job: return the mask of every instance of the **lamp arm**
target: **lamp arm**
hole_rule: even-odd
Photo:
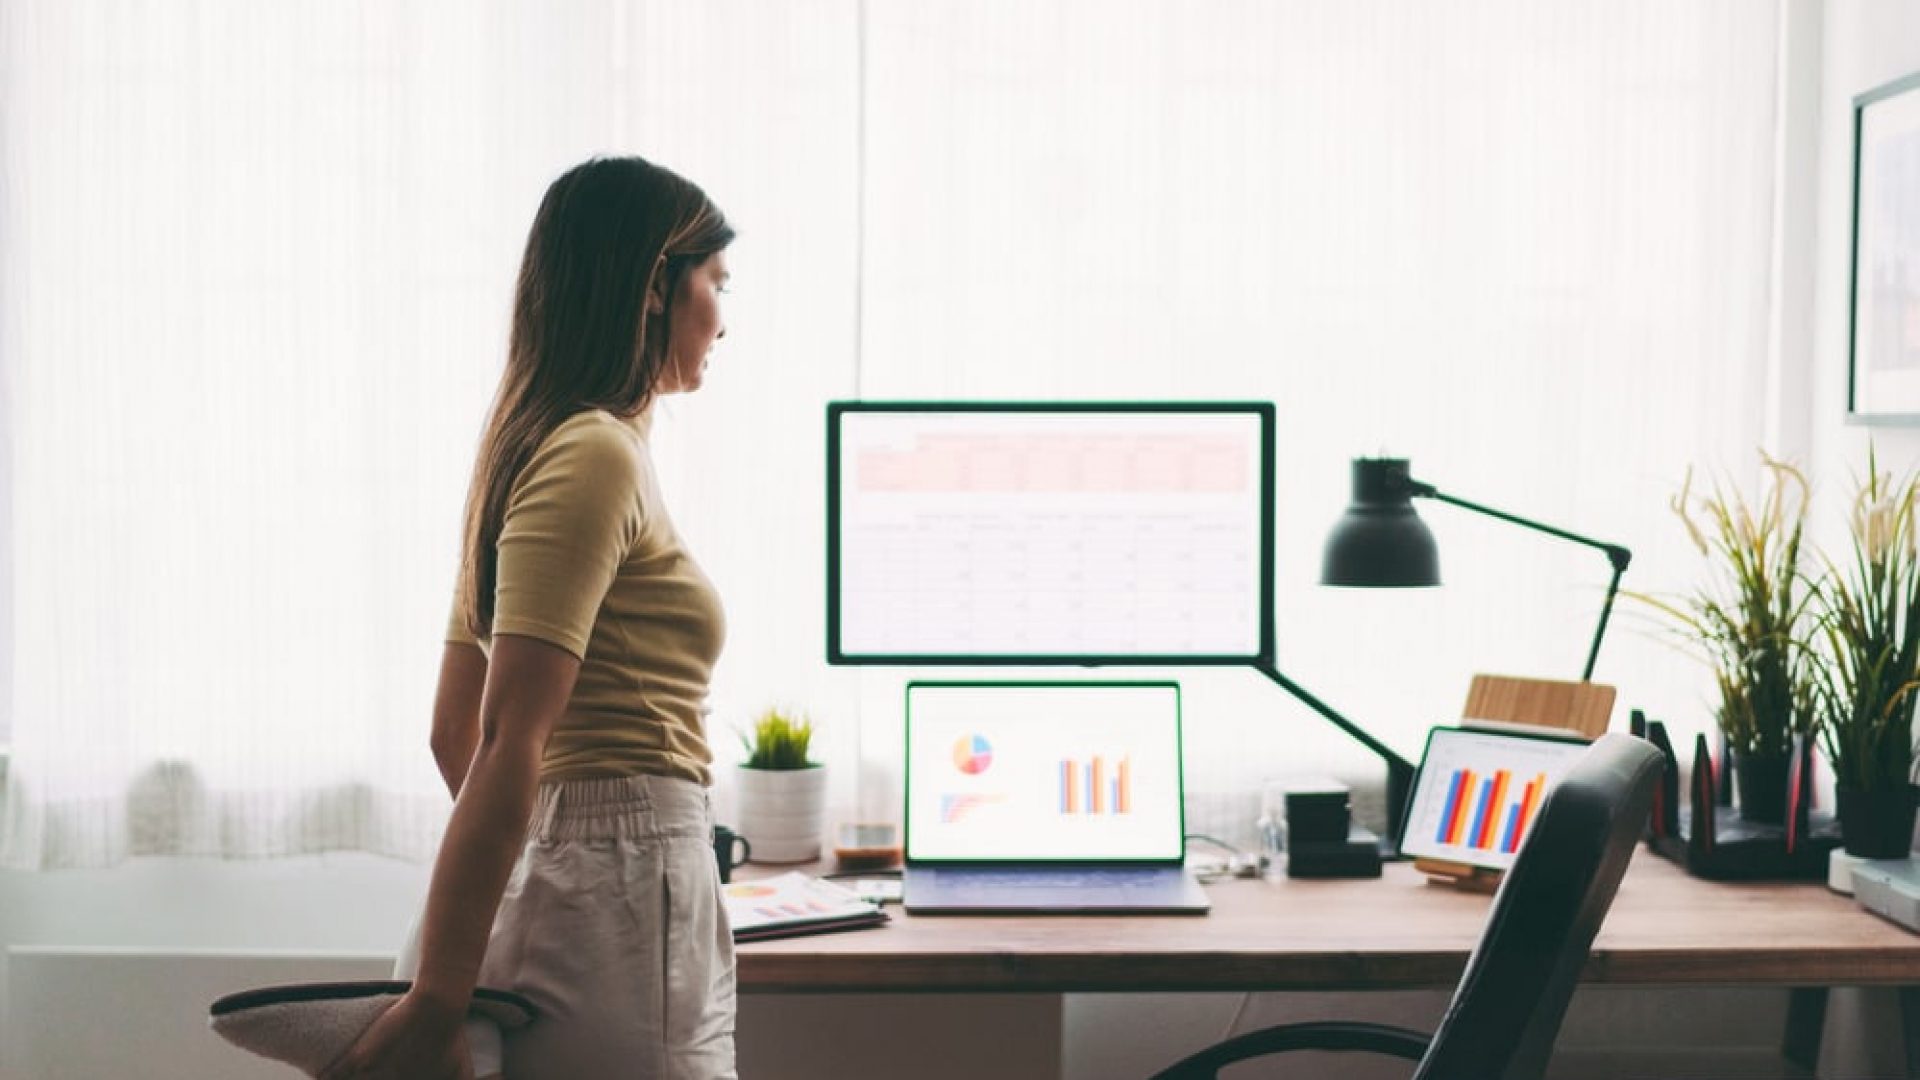
[[[1388,771],[1386,798],[1387,812],[1387,835],[1382,838],[1382,849],[1388,852],[1397,851],[1415,770],[1413,764],[1282,673],[1269,657],[1255,660],[1255,669],[1383,759]]]
[[[1625,559],[1613,562],[1613,571],[1582,675],[1582,682],[1590,681],[1596,662],[1600,643],[1608,624],[1611,610],[1625,566]]]
[[[1631,562],[1631,551],[1625,547],[1601,541],[1450,495],[1439,491],[1430,485],[1409,478],[1409,491],[1413,496],[1433,499],[1605,552],[1616,571],[1624,571]]]
[[[1582,675],[1582,681],[1590,681],[1597,658],[1599,646],[1609,621],[1611,609],[1622,575],[1631,562],[1631,551],[1622,546],[1601,541],[1440,492],[1430,484],[1407,477],[1408,492],[1413,496],[1433,499],[1604,552],[1607,556],[1613,571]]]

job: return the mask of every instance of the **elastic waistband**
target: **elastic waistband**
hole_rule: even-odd
[[[529,830],[530,839],[545,841],[642,839],[678,836],[709,838],[711,829],[710,797],[706,788],[685,778],[638,775],[622,777],[578,779],[540,784]]]

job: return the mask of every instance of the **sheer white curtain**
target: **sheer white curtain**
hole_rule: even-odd
[[[1416,595],[1315,588],[1320,538],[1344,504],[1351,456],[1395,451],[1442,489],[1635,548],[1630,587],[1690,581],[1695,566],[1664,504],[1690,461],[1746,471],[1763,432],[1777,12],[1742,0],[1393,3],[1344,0],[975,0],[635,3],[9,0],[0,7],[0,357],[10,404],[15,754],[5,836],[15,864],[99,863],[138,851],[261,854],[341,846],[420,854],[445,810],[423,742],[469,452],[501,358],[511,280],[528,220],[549,178],[592,152],[642,152],[702,182],[741,227],[729,331],[705,391],[665,408],[657,448],[677,520],[727,598],[732,638],[715,680],[716,745],[758,704],[796,700],[819,711],[841,803],[874,817],[896,814],[900,671],[835,672],[822,664],[821,403],[833,397],[1268,398],[1280,404],[1280,664],[1293,676],[1412,757],[1425,726],[1455,717],[1472,671],[1575,678],[1607,575],[1599,555],[1437,505],[1422,510],[1440,540],[1448,587]],[[1187,671],[1189,785],[1239,823],[1260,776],[1305,768],[1371,776],[1373,760],[1277,689],[1246,672]],[[1684,728],[1706,724],[1700,673],[1624,619],[1609,636],[1596,676]]]
[[[790,679],[765,628],[818,599],[799,571],[817,528],[788,550],[766,551],[766,525],[819,512],[799,484],[779,484],[750,511],[747,493],[789,443],[818,439],[809,402],[837,394],[850,369],[855,10],[848,2],[683,4],[212,0],[155,4],[18,0],[4,5],[0,132],[5,152],[0,360],[9,381],[14,567],[13,763],[5,834],[9,862],[31,866],[98,864],[141,853],[261,855],[344,847],[413,855],[429,850],[447,806],[424,744],[469,458],[503,353],[510,292],[524,234],[547,181],[591,153],[641,153],[700,181],[741,226],[738,297],[707,400],[667,410],[659,448],[680,522],[729,595],[736,629],[728,684],[746,701]]]
[[[1473,671],[1578,679],[1610,569],[1601,554],[1437,504],[1420,508],[1441,546],[1444,589],[1363,591],[1318,588],[1320,544],[1347,501],[1350,458],[1390,451],[1443,490],[1635,549],[1627,587],[1669,588],[1692,579],[1697,566],[1665,504],[1690,461],[1751,474],[1763,430],[1777,18],[1772,4],[1490,0],[1455,3],[1114,0],[934,0],[870,6],[863,390],[870,395],[1272,399],[1278,406],[1278,644],[1281,669],[1415,760],[1428,726],[1457,718]],[[1277,688],[1245,672],[1185,671],[1189,783],[1201,827],[1247,828],[1259,778],[1298,770],[1377,778],[1377,760]],[[1594,677],[1620,686],[1619,725],[1636,705],[1692,730],[1708,723],[1701,673],[1625,612],[1611,629]],[[878,761],[898,752],[883,738],[868,747]],[[889,685],[868,696],[874,707],[896,700]],[[1211,822],[1208,792],[1227,800]]]

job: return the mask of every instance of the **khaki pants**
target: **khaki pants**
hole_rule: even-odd
[[[467,1033],[477,1078],[501,1073],[507,1080],[732,1080],[735,1076],[734,1030],[736,995],[733,947],[711,843],[711,817],[706,790],[690,781],[650,776],[553,782],[541,785],[524,850],[506,887],[481,970],[480,984],[522,993],[535,1004],[540,1016],[525,1028],[503,1033],[487,1021],[469,1021]],[[413,978],[419,962],[417,923],[396,967],[396,978]]]

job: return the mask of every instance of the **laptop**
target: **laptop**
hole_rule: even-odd
[[[1851,868],[1851,882],[1855,899],[1864,908],[1910,930],[1920,930],[1920,864],[1910,857],[1901,859],[1877,859],[1856,861]]]
[[[1509,869],[1548,794],[1585,751],[1589,742],[1576,734],[1543,732],[1539,729],[1441,726],[1432,729],[1412,788],[1399,847],[1401,854],[1498,871]]]
[[[1179,686],[1172,682],[915,682],[906,688],[905,845],[903,904],[910,913],[1203,914],[1210,907],[1206,894],[1185,868]]]

